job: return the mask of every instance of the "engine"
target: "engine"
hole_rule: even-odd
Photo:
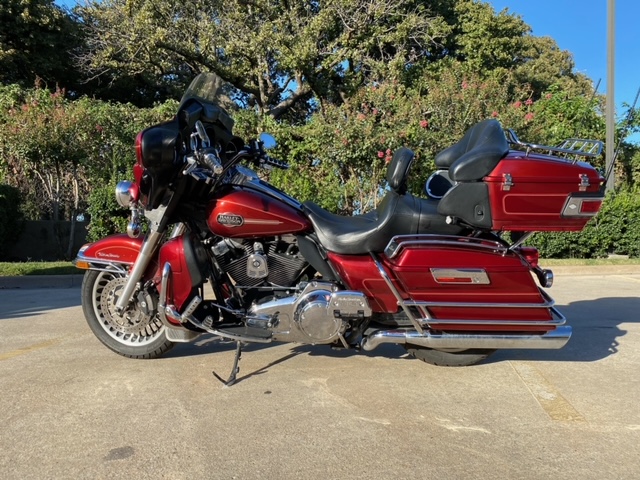
[[[220,267],[228,273],[238,288],[246,290],[256,286],[279,287],[291,287],[302,281],[306,281],[315,273],[306,261],[299,251],[296,237],[292,235],[286,235],[267,239],[253,240],[240,240],[224,239],[213,246],[213,252]]]
[[[302,292],[297,294],[254,304],[250,309],[248,324],[252,326],[266,326],[272,330],[274,340],[279,341],[319,344],[325,344],[334,342],[340,339],[344,342],[343,335],[355,325],[370,317],[372,312],[366,297],[362,292],[340,290],[333,284],[325,282],[314,282],[307,283]]]

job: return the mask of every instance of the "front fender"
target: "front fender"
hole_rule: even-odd
[[[125,234],[116,234],[104,238],[94,243],[86,244],[80,249],[74,262],[77,267],[83,269],[93,269],[102,270],[106,267],[127,267],[133,265],[142,247],[143,239],[139,238],[131,238]]]

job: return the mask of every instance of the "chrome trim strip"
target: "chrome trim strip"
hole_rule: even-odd
[[[555,301],[545,292],[539,288],[539,292],[546,302],[538,304],[524,303],[519,304],[515,303],[474,303],[468,302],[464,303],[452,302],[405,302],[408,307],[412,306],[417,308],[425,317],[420,320],[426,328],[442,325],[473,325],[496,326],[560,326],[566,324],[566,319],[562,313],[554,307]],[[432,318],[427,307],[443,307],[456,308],[454,307],[467,308],[532,308],[549,309],[556,318],[555,320],[491,320],[453,319],[442,319]]]
[[[432,334],[428,332],[421,334],[411,330],[402,330],[378,331],[364,338],[361,345],[363,350],[370,351],[385,343],[404,344],[416,345],[428,348],[443,349],[560,349],[570,340],[572,329],[568,326],[562,326],[540,335],[527,334],[523,335],[515,334],[511,335],[477,334],[455,334],[451,333],[441,334]]]
[[[115,271],[126,275],[128,270],[124,266],[129,266],[133,264],[126,262],[114,263],[116,262],[109,262],[95,258],[82,256],[79,254],[73,262],[78,269],[77,262],[82,261],[87,262],[89,266],[88,270],[101,271],[107,271],[111,272]]]
[[[484,308],[550,308],[555,305],[555,301],[542,289],[538,288],[539,292],[544,299],[544,303],[485,303],[463,302],[427,302],[425,301],[407,302],[407,305],[419,307],[431,307],[435,306],[448,307]]]
[[[474,320],[452,319],[440,320],[442,319],[434,319],[424,322],[425,326],[432,327],[445,325],[494,326],[522,326],[523,328],[533,326],[560,326],[566,323],[565,317],[553,320]]]
[[[507,250],[505,246],[498,242],[470,237],[463,237],[447,235],[424,234],[422,235],[401,235],[393,237],[388,244],[384,251],[387,258],[391,259],[399,255],[404,248],[423,245],[432,246],[445,246],[462,248],[463,247],[469,247],[490,250],[496,253],[504,254]]]
[[[424,307],[432,307],[436,306],[443,307],[452,307],[475,308],[550,308],[554,304],[549,302],[532,304],[533,303],[483,303],[461,302],[428,302],[416,301],[414,302],[406,302],[407,306]]]
[[[421,333],[423,332],[422,326],[412,313],[394,286],[390,278],[377,258],[375,254],[372,251],[370,254],[381,276],[395,297],[399,306],[401,307],[417,331]]]
[[[491,282],[485,270],[480,268],[430,268],[430,271],[435,281],[440,284],[445,284],[449,285],[453,284],[472,285],[489,285]],[[470,280],[470,282],[452,281],[446,281],[446,279]]]

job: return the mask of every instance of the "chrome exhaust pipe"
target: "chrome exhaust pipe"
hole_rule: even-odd
[[[412,330],[381,330],[369,335],[362,340],[361,346],[363,350],[370,351],[385,343],[408,344],[437,349],[560,349],[569,341],[572,331],[571,326],[560,326],[555,329],[540,335],[530,334],[467,334],[443,333],[433,334],[426,331],[422,333]]]

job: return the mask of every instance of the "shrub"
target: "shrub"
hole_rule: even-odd
[[[538,248],[542,256],[546,258],[602,258],[612,254],[627,255],[631,257],[640,257],[640,190],[628,188],[608,194],[598,215],[588,223],[583,231],[567,233],[559,232],[539,233],[532,237],[530,243]]]
[[[123,208],[116,203],[114,192],[118,180],[115,178],[106,184],[99,186],[92,191],[89,197],[89,204],[88,211],[91,217],[88,229],[87,241],[96,241],[108,235],[119,232],[125,232],[127,226],[129,215],[129,210]]]

